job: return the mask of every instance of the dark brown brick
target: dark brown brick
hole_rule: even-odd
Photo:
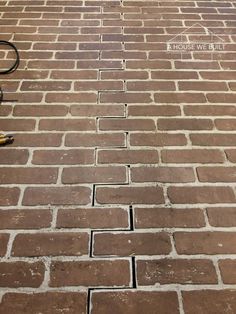
[[[17,205],[20,193],[20,192],[19,188],[15,187],[10,188],[4,187],[0,187],[0,206],[10,206]]]
[[[158,284],[173,284],[177,283],[182,284],[212,284],[217,283],[217,278],[215,268],[212,261],[204,259],[196,259],[192,260],[182,259],[161,259],[157,260],[137,260],[137,276],[138,284],[142,286],[148,286]]]
[[[174,237],[177,251],[180,254],[206,254],[210,255],[219,254],[235,254],[236,250],[236,234],[233,232],[210,232],[204,231],[206,232],[179,232],[175,233]]]
[[[130,142],[131,146],[181,146],[186,145],[187,141],[185,135],[183,134],[160,133],[136,133],[130,135]]]
[[[0,229],[34,229],[45,228],[50,227],[52,218],[52,214],[50,210],[46,209],[29,209],[25,210],[23,209],[19,210],[11,209],[7,209],[5,210],[0,210]]]
[[[236,167],[198,167],[197,170],[199,181],[204,182],[235,182],[236,180]]]
[[[24,149],[9,149],[1,147],[0,162],[0,164],[6,164],[17,165],[26,164],[29,156],[29,154],[28,150]]]
[[[32,163],[34,164],[47,165],[57,165],[62,164],[68,165],[89,164],[93,164],[95,160],[95,156],[94,151],[93,149],[72,149],[64,150],[66,149],[62,150],[38,150],[34,151]]]
[[[194,227],[197,228],[205,226],[203,211],[201,209],[193,208],[135,208],[135,227],[138,228],[173,228],[171,227],[178,228],[190,228]]]
[[[41,262],[37,262],[31,263],[21,261],[17,262],[0,262],[0,286],[3,287],[15,288],[22,287],[32,287],[37,288],[42,284],[44,277],[45,265]]]
[[[211,204],[218,203],[235,203],[235,198],[233,190],[229,187],[221,186],[205,186],[199,187],[189,186],[187,187],[168,187],[168,195],[172,203],[182,204],[207,203]]]
[[[110,167],[102,166],[95,166],[93,167],[80,167],[66,168],[63,170],[62,177],[62,183],[65,184],[91,183],[123,183],[127,182],[126,167],[120,166],[108,166]]]
[[[72,133],[66,135],[66,139],[65,142],[66,146],[77,147],[116,147],[125,146],[125,135],[122,133]]]
[[[39,123],[39,130],[58,131],[87,131],[96,130],[96,126],[95,119],[45,119],[41,119]]]
[[[233,314],[236,310],[236,294],[235,290],[220,289],[222,290],[210,290],[188,291],[183,291],[183,302],[185,313],[189,314],[202,313],[210,314],[217,313],[224,313],[226,309],[229,309],[228,312]]]
[[[236,282],[236,260],[230,259],[226,259],[224,260],[220,260],[219,262],[219,266],[222,278],[224,283],[227,284],[235,284]]]
[[[74,116],[92,117],[96,117],[113,116],[111,117],[118,116],[124,116],[124,106],[122,105],[112,105],[114,106],[106,105],[72,105],[70,109],[70,113]]]
[[[60,311],[68,310],[70,314],[75,314],[79,313],[84,314],[86,313],[87,305],[87,294],[84,292],[53,292],[31,293],[21,293],[7,293],[3,296],[2,301],[0,305],[0,312],[3,313],[13,313],[13,312],[21,314],[25,313],[26,314],[38,313],[51,314],[56,314]]]
[[[125,187],[98,187],[96,190],[96,201],[100,204],[125,204],[129,205],[134,204],[160,204],[164,203],[164,197],[162,188],[158,187],[140,187],[129,186]]]
[[[132,182],[169,182],[173,183],[184,182],[182,183],[190,182],[194,182],[195,180],[195,176],[192,168],[182,167],[152,167],[148,166],[150,167],[137,167],[131,168],[131,178]]]
[[[13,245],[12,252],[12,256],[27,256],[31,257],[40,256],[53,256],[68,255],[66,256],[74,255],[79,256],[88,254],[88,247],[89,237],[87,233],[65,233],[61,232],[59,233],[52,233],[22,234],[18,234],[15,239]]]
[[[84,260],[84,261],[71,261],[66,262],[56,261],[52,263],[51,267],[50,286],[52,287],[75,286],[95,286],[105,286],[110,287],[117,286],[128,287],[130,283],[130,266],[128,260],[92,260],[88,261]]]
[[[24,116],[22,117],[29,116],[35,117],[50,116],[64,116],[67,114],[68,110],[68,108],[66,106],[62,105],[16,105],[13,112],[14,116]]]
[[[155,130],[156,128],[154,120],[150,119],[116,119],[112,118],[114,119],[103,118],[105,119],[100,119],[99,124],[99,129],[103,131],[131,131],[148,131]]]
[[[9,234],[4,233],[0,233],[0,256],[4,256],[6,254],[8,241],[9,239]]]
[[[55,205],[85,205],[90,203],[91,192],[90,188],[81,186],[75,187],[65,187],[34,187],[26,188],[23,199],[23,205],[46,205],[50,204]]]
[[[21,168],[11,167],[5,167],[0,169],[0,184],[45,184],[56,183],[58,174],[58,170],[55,168],[39,168],[27,167]]]
[[[58,212],[57,221],[57,228],[88,228],[95,229],[124,228],[128,228],[128,213],[126,209],[120,208],[114,208],[94,207],[92,208],[64,209],[60,209]]]
[[[236,207],[213,207],[211,208],[207,208],[207,212],[208,218],[210,225],[218,227],[235,227],[236,225]]]
[[[224,158],[223,154],[220,150],[212,149],[183,149],[179,150],[162,150],[161,154],[162,162],[169,163],[204,163],[202,164],[209,163],[222,163],[224,162]]]
[[[144,163],[153,164],[158,163],[159,159],[158,156],[158,152],[155,150],[145,150],[139,149],[141,150],[127,149],[117,149],[113,150],[102,150],[98,151],[98,162],[102,164],[110,164],[112,163],[117,164],[115,163],[122,164],[146,164]]]
[[[177,314],[179,313],[178,306],[179,308],[178,302],[177,293],[173,291],[166,292],[154,291],[142,291],[133,290],[129,291],[124,291],[102,292],[92,292],[92,302],[93,306],[92,310],[92,314],[109,314],[112,307],[114,314],[125,313],[128,308],[129,314],[139,314],[147,312],[147,313],[152,314],[156,313],[158,308],[158,314],[164,314],[168,313]]]
[[[170,239],[167,233],[162,232],[156,233],[104,233],[95,233],[94,236],[94,252],[93,252],[95,256],[121,256],[144,255],[148,255],[169,254],[171,250],[171,246]]]

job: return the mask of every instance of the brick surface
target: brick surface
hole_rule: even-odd
[[[140,314],[146,311],[151,314],[156,313],[157,307],[160,314],[168,313],[168,310],[175,314],[179,313],[178,307],[177,294],[174,292],[163,292],[131,291],[126,291],[122,292],[116,291],[118,292],[99,292],[93,293],[92,298],[92,306],[93,304],[92,313],[95,314],[106,314],[110,313],[111,306],[114,310],[114,314],[119,314],[128,311],[132,314]]]
[[[50,227],[52,219],[52,215],[51,211],[46,209],[23,210],[11,209],[6,209],[4,210],[0,210],[0,229],[37,229]]]
[[[83,314],[142,314],[146,312],[152,314],[199,314],[235,313],[236,183],[236,105],[235,24],[236,10],[235,1],[115,0],[28,0],[3,0],[0,4],[0,38],[14,43],[19,50],[21,62],[17,70],[0,77],[0,83],[6,102],[0,103],[0,132],[14,135],[14,143],[0,147],[0,314],[72,313]],[[0,70],[9,67],[14,57],[12,50],[0,45]],[[213,51],[207,44],[215,44]]]
[[[14,288],[21,287],[34,287],[36,288],[40,286],[43,281],[44,277],[44,270],[45,268],[43,263],[41,262],[30,263],[24,262],[11,262],[13,263],[2,262],[0,265],[0,287],[10,287]]]
[[[183,292],[183,301],[185,313],[192,314],[197,312],[210,314],[213,313],[219,313],[224,312],[226,308],[229,308],[228,313],[234,313],[236,308],[235,297],[235,290],[218,290],[220,291],[212,290],[206,290],[204,291],[189,291]],[[209,306],[210,303],[210,308]]]
[[[12,256],[27,256],[31,257],[38,256],[44,256],[51,255],[49,256],[68,255],[84,255],[88,253],[88,233],[43,233],[31,234],[18,234],[15,239],[12,248]]]
[[[44,292],[42,293],[9,293],[5,294],[0,305],[0,311],[3,313],[9,313],[14,311],[17,313],[25,313],[29,314],[33,313],[42,312],[46,314],[56,314],[60,311],[68,311],[72,314],[78,313],[85,314],[87,306],[86,299],[86,293],[82,292],[71,292],[67,293],[63,292]]]
[[[50,286],[54,287],[69,286],[115,286],[113,285],[124,287],[129,286],[130,278],[130,272],[129,261],[125,260],[105,261],[94,260],[92,261],[66,262],[56,262],[52,263],[51,270]]]
[[[133,233],[129,234],[109,233],[96,233],[94,236],[94,255],[114,255],[118,256],[141,255],[148,255],[167,254],[171,251],[170,239],[167,233]]]
[[[177,283],[185,284],[189,283],[196,284],[204,283],[208,284],[217,283],[217,278],[215,269],[212,262],[208,260],[183,260],[185,259],[173,260],[164,259],[160,260],[153,260],[149,261],[145,260],[137,260],[137,280],[140,285],[154,285],[158,283],[160,284]]]

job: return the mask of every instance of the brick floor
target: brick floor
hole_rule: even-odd
[[[0,148],[0,314],[7,314],[112,314],[236,314],[236,308],[236,104],[236,0],[162,0],[157,1],[129,0],[1,0],[0,5],[0,38],[14,42],[20,51],[21,65],[15,73],[0,78],[5,100],[17,99],[17,102],[3,103],[0,108],[0,131],[16,135],[14,145]],[[11,52],[0,50],[0,68],[8,66],[12,56]],[[210,51],[210,42],[215,49]]]

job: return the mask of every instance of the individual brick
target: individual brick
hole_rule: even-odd
[[[97,94],[95,93],[86,93],[81,92],[79,93],[47,93],[45,100],[48,103],[91,103],[96,103],[97,99]]]
[[[99,150],[98,153],[98,163],[105,164],[113,164],[111,163],[117,164],[115,163],[122,164],[153,164],[158,163],[159,159],[158,155],[158,151],[149,149],[144,150],[142,149],[113,149],[108,150]]]
[[[125,204],[129,205],[134,204],[164,204],[164,197],[162,188],[158,187],[139,187],[129,186],[125,187],[120,187],[98,187],[96,190],[96,199],[97,203],[102,204]]]
[[[236,129],[235,125],[236,119],[215,119],[215,123],[216,127],[218,130],[229,131],[235,131]]]
[[[139,90],[146,91],[173,91],[175,90],[175,86],[174,82],[162,81],[134,81],[130,82],[127,82],[127,90],[130,91],[141,91]]]
[[[155,123],[154,120],[150,119],[114,119],[105,118],[99,120],[99,129],[103,131],[151,131],[156,129]]]
[[[125,137],[124,133],[71,133],[66,135],[65,145],[67,146],[76,147],[116,147],[125,146]]]
[[[184,259],[157,259],[153,260],[137,260],[137,276],[138,284],[142,286],[148,286],[158,284],[189,284],[217,284],[217,277],[215,268],[212,261],[205,259],[196,259],[192,260]]]
[[[18,187],[14,187],[10,188],[6,187],[0,187],[0,206],[12,206],[17,205],[20,193],[20,191]]]
[[[199,186],[178,187],[173,186],[168,188],[168,195],[172,203],[179,204],[183,204],[206,203],[212,204],[217,203],[235,203],[235,198],[233,190],[229,187],[221,186],[204,186],[198,187]]]
[[[70,149],[64,150],[66,149],[62,150],[38,150],[34,151],[32,163],[34,164],[41,165],[68,165],[89,164],[93,164],[95,161],[95,157],[94,150],[92,149]]]
[[[114,314],[124,313],[129,309],[129,314],[150,313],[155,313],[158,308],[158,314],[164,314],[170,312],[173,314],[179,314],[178,306],[178,302],[177,293],[173,291],[146,291],[133,290],[129,291],[120,291],[92,292],[92,314],[109,314],[112,307]]]
[[[130,145],[133,146],[183,146],[187,144],[187,142],[186,138],[184,134],[180,134],[160,133],[132,133],[134,134],[130,134]]]
[[[61,145],[62,139],[62,134],[48,133],[18,133],[14,135],[15,140],[12,146],[19,147],[46,147],[57,147]]]
[[[236,163],[236,149],[226,149],[225,152],[228,160],[233,163]]]
[[[211,103],[230,103],[234,104],[236,100],[236,95],[232,93],[208,93],[206,96],[208,101]]]
[[[157,122],[158,129],[163,130],[212,130],[213,128],[213,122],[209,119],[191,119],[187,118],[187,119],[180,118],[176,119],[172,118],[171,119],[167,118],[161,118],[163,119],[158,119]]]
[[[123,183],[127,182],[126,167],[118,166],[107,166],[109,167],[103,166],[95,166],[93,167],[80,167],[64,168],[62,174],[62,183],[65,184],[91,183]]]
[[[95,119],[45,119],[41,119],[39,122],[39,130],[58,131],[87,131],[96,130],[96,124]]]
[[[23,204],[28,206],[33,205],[49,205],[47,204],[56,205],[85,205],[90,203],[91,189],[87,187],[82,186],[72,187],[65,187],[30,187],[26,188],[23,199]]]
[[[160,103],[173,103],[177,104],[184,103],[204,103],[206,102],[206,98],[204,94],[202,93],[186,93],[188,92],[183,93],[179,92],[180,93],[174,92],[176,93],[171,92],[173,93],[158,93],[154,95],[154,98],[155,102]]]
[[[42,168],[24,167],[18,168],[14,167],[5,167],[0,169],[0,184],[45,184],[56,183],[58,174],[58,172],[57,168]]]
[[[236,225],[236,207],[208,207],[207,210],[208,219],[211,226],[220,227],[235,227]]]
[[[101,93],[100,95],[100,99],[101,103],[148,103],[152,102],[151,96],[150,93],[131,93],[125,92],[113,93],[109,92],[111,93]]]
[[[167,163],[204,163],[202,164],[209,163],[222,163],[224,162],[224,158],[223,154],[220,150],[214,149],[185,149],[177,150],[171,149],[173,150],[162,150],[161,155],[162,162]]]
[[[27,149],[10,149],[4,148],[4,150],[1,146],[0,163],[1,164],[17,165],[26,164],[29,156],[29,153]]]
[[[235,106],[229,105],[216,105],[218,106],[212,105],[185,105],[184,107],[184,111],[185,115],[190,116],[226,116],[224,115],[235,116],[236,114],[236,110]]]
[[[20,89],[23,91],[66,91],[70,90],[71,86],[71,82],[61,81],[23,81]]]
[[[155,233],[104,233],[94,233],[94,250],[93,254],[96,256],[123,256],[144,255],[148,255],[169,254],[171,250],[171,246],[170,239],[168,234],[163,232]]]
[[[31,119],[2,119],[0,120],[1,124],[1,130],[4,131],[33,131],[35,128],[35,120]]]
[[[52,218],[52,214],[50,210],[46,209],[29,209],[25,210],[23,209],[19,210],[11,209],[8,209],[4,210],[0,210],[0,229],[37,229],[50,227]]]
[[[128,220],[128,213],[126,209],[111,207],[113,208],[96,207],[91,208],[66,209],[59,209],[57,219],[57,228],[80,228],[103,229],[109,229],[118,228],[116,229],[128,228],[129,225]]]
[[[58,233],[54,233],[18,234],[15,239],[13,243],[12,252],[12,256],[20,256],[18,257],[27,256],[31,257],[42,256],[59,256],[63,255],[68,256],[73,255],[77,256],[84,255],[88,254],[88,247],[89,237],[87,233],[68,233],[62,232]]]
[[[131,274],[130,273],[130,266],[128,260],[90,260],[88,261],[84,260],[82,261],[63,261],[65,262],[58,261],[52,262],[51,269],[50,277],[50,281],[49,285],[52,287],[77,286],[93,287],[100,286],[111,287],[116,286],[125,287],[129,287]]]
[[[70,314],[77,314],[79,309],[80,313],[86,313],[87,305],[87,294],[84,292],[57,292],[25,293],[21,293],[7,293],[3,295],[2,301],[0,305],[0,310],[3,314],[9,312],[13,313],[13,311],[20,313],[31,314],[32,312],[39,313],[52,314],[56,314],[60,311],[64,311],[66,307]]]
[[[224,313],[225,309],[227,308],[231,309],[229,311],[233,314],[236,309],[236,300],[235,296],[236,294],[235,290],[224,289],[218,290],[211,290],[207,290],[191,291],[186,291],[182,292],[183,294],[183,305],[185,313],[189,314],[200,313]],[[208,308],[210,303],[210,309]]]
[[[76,91],[107,91],[109,90],[114,91],[119,90],[123,90],[123,82],[121,81],[103,81],[105,80],[100,81],[96,80],[98,81],[85,81],[75,82],[75,83],[74,87]]]
[[[198,167],[197,170],[198,177],[200,182],[235,182],[236,178],[236,167]]]
[[[236,260],[230,259],[219,260],[219,268],[221,273],[222,279],[225,284],[235,284],[236,282],[236,273],[235,269],[236,264]]]
[[[135,225],[136,228],[144,228],[142,229],[151,228],[199,228],[205,225],[204,219],[204,215],[202,210],[197,208],[155,208],[142,208],[135,207],[134,215]]]
[[[194,182],[195,180],[195,176],[192,168],[182,167],[154,167],[151,166],[147,167],[137,167],[131,168],[131,178],[132,182],[167,182],[176,183],[181,182],[185,183],[190,182]]]
[[[72,116],[91,117],[103,117],[108,116],[106,117],[112,116],[110,117],[119,116],[124,116],[124,106],[122,105],[112,105],[114,106],[106,105],[72,105],[70,109],[70,112]]]
[[[179,86],[179,90],[188,91],[186,90],[197,91],[227,91],[227,86],[225,82],[218,82],[200,81],[202,82],[196,81],[182,81],[178,83]]]
[[[128,116],[177,116],[181,114],[179,106],[171,105],[129,105],[128,108]]]
[[[210,232],[205,231],[201,232],[176,232],[174,236],[175,241],[176,249],[179,254],[205,254],[209,255],[220,254],[235,254],[236,250],[236,234],[233,232]]]
[[[42,262],[37,262],[31,263],[20,261],[15,262],[0,262],[0,286],[3,287],[15,288],[22,287],[32,287],[36,288],[40,286],[44,279],[44,275],[45,267]]]
[[[5,233],[0,233],[0,255],[1,257],[5,255],[7,250],[7,246],[9,238],[9,234]]]
[[[154,61],[152,60],[145,61],[139,60],[141,61],[127,61],[126,64],[126,68],[129,69],[169,69],[171,68],[171,64],[169,61],[163,60]]]
[[[236,134],[226,134],[220,133],[214,134],[208,133],[210,134],[204,133],[200,133],[202,134],[190,134],[190,139],[193,145],[204,146],[235,146],[236,136]]]
[[[15,116],[24,116],[22,117],[30,116],[34,117],[51,116],[64,116],[66,115],[68,111],[68,107],[63,105],[17,105],[14,107],[13,114]]]

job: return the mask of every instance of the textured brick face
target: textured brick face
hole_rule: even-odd
[[[236,2],[215,0],[77,0],[0,0],[0,39],[12,41],[19,50],[21,62],[17,71],[0,77],[0,84],[6,101],[0,105],[0,132],[13,134],[15,139],[12,145],[0,146],[0,314],[158,314],[235,314],[236,254],[236,101]],[[13,52],[0,44],[0,70],[12,65]],[[193,43],[199,45],[190,51],[170,50],[170,44]],[[211,52],[204,46],[224,41]]]

